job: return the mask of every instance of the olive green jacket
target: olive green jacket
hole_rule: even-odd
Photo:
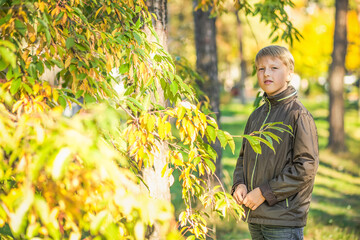
[[[289,133],[275,130],[269,130],[278,136],[282,139],[279,144],[273,140],[273,145],[275,152],[262,143],[262,154],[256,154],[248,141],[244,138],[240,153],[233,176],[233,181],[232,194],[237,185],[242,184],[246,184],[248,192],[259,187],[266,201],[253,211],[245,207],[245,211],[246,215],[244,220],[250,223],[281,226],[300,227],[305,226],[311,198],[315,177],[319,163],[317,130],[312,116],[297,98],[296,90],[290,85],[286,90],[276,96],[268,97],[264,95],[265,103],[254,111],[250,116],[245,129],[244,134],[250,134],[251,132],[260,130],[263,124],[273,122],[282,122],[293,127],[293,136]]]

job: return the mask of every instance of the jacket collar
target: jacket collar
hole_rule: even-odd
[[[280,104],[282,104],[288,102],[297,97],[297,93],[296,89],[292,86],[289,86],[287,89],[280,93],[274,96],[268,96],[266,95],[268,94],[264,93],[263,97],[266,103],[270,103],[273,106]]]

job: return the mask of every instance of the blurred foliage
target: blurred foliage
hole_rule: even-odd
[[[145,26],[156,37],[149,14],[142,0],[92,1],[84,2],[79,0],[61,1],[1,1],[0,6],[0,145],[0,179],[1,183],[0,202],[0,225],[11,230],[10,237],[16,238],[73,239],[144,239],[149,235],[154,222],[162,224],[161,239],[182,239],[180,234],[191,233],[190,238],[205,239],[209,231],[203,212],[193,209],[191,203],[194,199],[199,199],[205,207],[223,216],[230,214],[238,219],[244,211],[226,192],[212,190],[199,176],[215,173],[216,152],[203,139],[213,142],[218,138],[223,148],[228,145],[234,152],[235,144],[231,135],[219,129],[215,120],[201,111],[203,105],[197,101],[193,88],[185,83],[193,78],[184,63],[181,76],[176,74],[173,59],[157,42],[150,42],[144,31]],[[141,172],[144,167],[153,167],[155,154],[158,150],[158,143],[168,143],[167,164],[161,175],[169,178],[176,168],[180,173],[179,178],[182,188],[182,196],[187,209],[180,214],[178,225],[173,218],[173,209],[170,203],[150,198],[148,192],[139,190],[142,180]],[[75,102],[83,108],[79,113],[70,119],[63,116],[64,107],[72,108]],[[168,98],[171,108],[157,104],[160,97]],[[174,132],[179,133],[179,137],[174,137]]]
[[[251,75],[254,56],[263,47],[272,44],[278,44],[288,47],[295,57],[295,72],[303,79],[308,80],[307,84],[299,86],[301,90],[311,94],[317,94],[319,86],[323,88],[326,81],[318,81],[326,78],[328,73],[328,67],[331,62],[331,56],[333,41],[334,15],[335,9],[333,0],[310,1],[304,0],[294,0],[292,6],[284,7],[289,20],[302,36],[299,41],[294,40],[292,46],[281,38],[281,34],[277,41],[273,42],[274,38],[268,38],[272,31],[270,26],[261,21],[261,15],[244,14],[242,10],[238,12],[242,23],[243,31],[243,52],[248,68],[249,75]],[[234,1],[227,1],[223,4],[226,11],[217,15],[217,39],[219,66],[219,77],[224,85],[224,89],[229,91],[240,78],[239,41],[236,29],[237,25],[236,17],[234,13]],[[169,50],[173,55],[186,56],[192,66],[195,66],[196,55],[194,47],[192,15],[192,4],[181,4],[179,0],[169,2],[169,39]],[[359,75],[360,64],[359,53],[360,44],[359,39],[360,29],[359,16],[355,9],[357,1],[350,1],[350,8],[348,14],[348,50],[346,60],[346,67],[349,74]],[[257,91],[250,91],[254,88],[258,89],[254,85],[256,81],[254,77],[249,76],[246,83],[248,96],[254,98]],[[250,3],[264,3],[260,1],[251,1]],[[182,24],[188,22],[192,24]]]

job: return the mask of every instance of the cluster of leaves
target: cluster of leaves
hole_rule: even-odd
[[[286,7],[294,8],[294,3],[290,0],[284,0],[278,1],[270,0],[266,0],[253,3],[253,2],[246,0],[233,0],[233,6],[237,11],[241,11],[247,16],[256,16],[260,15],[260,21],[270,25],[271,31],[269,38],[272,38],[272,41],[275,42],[281,39],[293,46],[294,39],[299,40],[302,36],[299,31],[295,28],[290,20],[287,12]],[[227,1],[223,0],[214,1],[210,0],[198,0],[197,3],[198,3],[197,8],[207,11],[210,7],[212,16],[215,16],[224,12],[228,11],[226,4]]]
[[[18,238],[97,239],[145,239],[147,228],[156,222],[162,225],[162,236],[172,240],[181,238],[172,227],[173,210],[169,203],[151,199],[147,192],[140,191],[141,171],[144,167],[152,167],[161,142],[168,144],[167,163],[162,172],[162,176],[170,176],[175,169],[179,170],[183,196],[187,209],[180,216],[179,222],[183,228],[181,233],[192,232],[192,238],[205,239],[208,231],[203,213],[193,209],[191,205],[192,198],[199,198],[202,203],[224,216],[229,209],[239,218],[243,212],[229,194],[208,188],[206,184],[199,176],[214,173],[216,153],[204,139],[211,143],[218,139],[223,147],[229,145],[234,152],[235,145],[231,135],[217,128],[216,120],[202,113],[194,95],[194,90],[185,83],[181,77],[175,74],[175,65],[171,57],[155,42],[150,42],[144,31],[145,26],[156,37],[151,24],[151,18],[142,0],[92,1],[71,0],[65,1],[1,1],[0,6],[0,91],[0,158],[1,162],[0,177],[2,184],[0,195],[0,224],[9,226],[14,237]],[[81,104],[83,111],[69,120],[61,114],[66,106],[71,107],[74,103]],[[158,105],[159,99],[168,99],[172,107]],[[54,79],[45,78],[49,71],[57,72]]]
[[[294,38],[299,41],[302,36],[299,31],[295,28],[290,20],[286,11],[286,6],[294,7],[294,3],[290,0],[275,1],[271,0],[266,0],[263,2],[254,4],[254,8],[253,15],[257,15],[260,14],[260,19],[261,21],[271,25],[271,32],[269,38],[273,37],[273,43],[281,39],[288,43],[292,46],[294,42]]]
[[[170,56],[156,43],[148,41],[143,29],[145,25],[153,32],[150,15],[142,1],[123,0],[115,1],[30,1],[2,1],[0,7],[0,27],[1,117],[0,121],[1,135],[1,172],[2,190],[0,194],[0,224],[8,224],[15,238],[30,238],[37,237],[59,239],[101,238],[112,239],[117,238],[144,239],[147,226],[151,226],[155,221],[163,224],[163,235],[175,239],[179,239],[170,226],[173,212],[169,203],[155,201],[139,189],[140,182],[137,173],[144,167],[152,167],[158,142],[168,142],[170,146],[167,166],[180,169],[185,202],[190,203],[189,193],[200,197],[205,191],[194,172],[211,174],[215,169],[213,161],[216,157],[215,151],[203,141],[204,135],[213,142],[218,136],[224,148],[228,143],[234,150],[234,143],[230,135],[218,129],[215,120],[204,115],[194,103],[194,92],[175,72],[174,64]],[[66,106],[72,107],[73,103],[81,104],[83,111],[74,118],[66,119],[60,114]],[[190,230],[198,237],[206,238],[206,224],[200,231],[194,213],[189,213]],[[165,108],[157,103],[160,98],[168,99],[174,107]],[[56,79],[45,79],[48,71],[56,72]],[[171,175],[172,169],[164,168],[163,175]],[[179,139],[174,138],[174,128],[181,134]],[[170,122],[176,118],[175,127]],[[96,102],[98,107],[89,107]]]
[[[1,128],[0,141],[2,148],[0,153],[1,163],[1,180],[2,184],[0,216],[2,225],[9,224],[12,234],[16,238],[25,238],[30,239],[36,237],[56,239],[78,239],[91,236],[101,236],[107,239],[130,237],[134,239],[144,239],[146,228],[152,225],[155,221],[163,223],[163,227],[167,229],[167,234],[172,234],[170,227],[173,209],[169,203],[149,198],[147,194],[140,191],[137,178],[133,172],[129,170],[129,161],[108,142],[103,141],[107,134],[117,138],[121,138],[119,130],[121,124],[118,120],[121,116],[117,111],[103,104],[94,107],[70,119],[62,116],[62,109],[58,108],[42,113],[23,114],[18,118],[7,110],[4,105],[0,103],[0,124]]]

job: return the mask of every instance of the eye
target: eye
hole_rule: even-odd
[[[263,71],[265,69],[263,68],[258,68],[258,71]]]
[[[272,69],[278,69],[278,67],[272,67]]]

